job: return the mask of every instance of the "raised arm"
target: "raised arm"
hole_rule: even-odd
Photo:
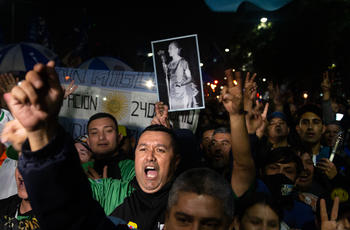
[[[116,227],[106,217],[103,210],[92,197],[90,185],[83,171],[76,151],[72,139],[58,123],[58,115],[63,99],[63,90],[59,82],[57,74],[54,68],[54,62],[50,62],[46,65],[40,64],[35,65],[33,70],[28,72],[25,79],[12,89],[11,93],[5,94],[5,99],[14,117],[19,121],[26,131],[28,135],[28,140],[23,145],[18,167],[24,179],[27,191],[29,195],[32,207],[38,218],[41,229],[115,229]]]
[[[231,180],[231,185],[233,190],[237,196],[241,196],[246,192],[253,182],[255,178],[255,167],[253,158],[252,158],[248,134],[245,121],[245,116],[243,110],[242,80],[239,72],[235,72],[235,78],[234,80],[232,69],[227,69],[225,73],[228,85],[224,87],[222,91],[221,90],[220,100],[229,114],[230,119],[231,137],[231,141],[233,157],[233,168]]]

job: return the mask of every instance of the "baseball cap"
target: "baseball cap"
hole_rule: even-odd
[[[274,112],[268,115],[267,120],[269,121],[274,118],[280,118],[285,121],[287,121],[287,118],[285,114],[281,112],[277,111]]]

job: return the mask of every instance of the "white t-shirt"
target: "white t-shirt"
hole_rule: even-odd
[[[2,108],[0,108],[0,135],[2,132],[3,128],[4,128],[6,123],[9,121],[13,120],[14,119],[12,115],[9,111]],[[9,143],[4,143],[6,147],[7,147],[11,144]],[[1,140],[1,135],[0,137],[0,142]]]
[[[7,198],[10,196],[17,194],[17,187],[15,177],[15,170],[17,165],[16,162],[18,161],[7,158],[6,158],[0,168],[0,200],[3,199]]]

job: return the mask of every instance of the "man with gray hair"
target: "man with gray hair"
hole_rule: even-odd
[[[187,170],[176,179],[170,191],[168,201],[165,224],[165,230],[170,230],[183,229],[184,227],[192,229],[213,229],[217,230],[224,229],[229,229],[234,217],[234,197],[232,189],[229,183],[218,173],[208,168],[197,168],[195,169]]]
[[[232,172],[232,161],[233,161],[231,149],[231,138],[230,127],[224,126],[220,126],[215,129],[212,136],[212,139],[207,152],[205,156],[205,166],[209,167],[225,177],[225,178],[229,180]]]

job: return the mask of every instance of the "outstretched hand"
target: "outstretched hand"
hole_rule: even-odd
[[[328,216],[327,212],[326,203],[324,199],[321,199],[320,202],[320,210],[321,226],[321,230],[338,230],[342,229],[340,225],[339,227],[337,224],[337,221],[339,205],[339,198],[337,197],[335,197],[333,204],[333,205],[330,218]]]
[[[264,106],[263,103],[256,100],[256,106],[250,111],[246,114],[246,121],[247,129],[249,134],[255,134],[260,138],[264,135],[266,127],[267,127],[267,113],[269,105],[267,102]]]
[[[241,73],[239,72],[235,72],[235,76],[233,78],[233,73],[232,69],[228,69],[224,71],[227,78],[227,86],[224,86],[224,87],[220,93],[219,101],[222,102],[226,110],[229,114],[230,115],[237,115],[242,113],[243,109],[243,103],[242,86],[242,82]]]
[[[11,93],[6,93],[4,96],[6,102],[11,112],[27,131],[30,144],[32,151],[38,150],[44,146],[49,142],[50,138],[54,136],[58,123],[57,119],[59,111],[61,107],[63,99],[63,91],[57,74],[54,68],[55,64],[52,60],[45,65],[40,63],[35,65],[33,69],[26,74],[25,80],[19,82],[11,91]]]
[[[253,74],[251,78],[249,71],[246,75],[244,86],[244,110],[249,112],[250,111],[252,110],[253,106],[253,102],[256,96],[257,90],[257,85],[255,81],[254,81],[256,77],[256,73]]]
[[[21,151],[22,144],[24,143],[27,138],[27,133],[25,129],[23,127],[18,121],[17,118],[6,123],[4,128],[2,131],[1,136],[1,140],[3,143],[8,142],[10,142],[15,150],[19,152]]]
[[[64,99],[68,98],[68,96],[72,94],[78,87],[79,86],[74,84],[75,82],[76,81],[72,80],[67,87],[68,88],[66,88],[62,86],[64,93]]]
[[[41,64],[36,64],[33,69],[26,74],[25,80],[21,81],[15,86],[12,88],[11,93],[6,93],[4,96],[7,103],[12,113],[28,132],[35,131],[44,127],[51,119],[56,119],[62,103],[63,95],[63,91],[59,81],[58,76],[54,68],[55,64],[52,60],[47,65]]]
[[[162,102],[157,102],[155,105],[155,115],[152,120],[151,123],[152,125],[157,124],[162,125],[168,128],[172,128],[171,127],[168,117],[168,106]]]

